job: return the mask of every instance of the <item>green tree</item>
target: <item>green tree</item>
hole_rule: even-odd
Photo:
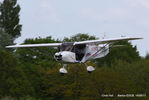
[[[17,61],[15,57],[9,52],[5,51],[1,49],[0,50],[0,98],[2,98],[6,96],[11,96],[11,97],[19,99],[20,97],[24,97],[32,94],[33,92],[34,94],[33,89],[30,84],[19,65],[18,66]]]
[[[43,84],[44,82],[47,83],[46,78],[47,80],[46,76],[47,78],[46,74],[47,76],[45,68],[43,66],[34,64],[27,63],[22,65],[20,66],[22,66],[22,70],[23,70],[27,79],[30,83],[31,87],[33,88],[34,92],[30,94],[32,95],[29,95],[33,97],[37,99],[35,100],[39,100],[38,99],[43,97],[44,99],[44,95],[42,91],[44,91],[45,87],[46,89],[47,84]]]
[[[145,59],[149,59],[149,53],[147,53],[145,57]]]
[[[13,41],[10,35],[6,33],[0,29],[0,47],[5,48],[5,46],[13,44]]]
[[[98,39],[98,38],[94,36],[90,36],[87,34],[81,33],[79,33],[69,38],[67,37],[65,37],[63,41],[66,42],[72,42],[79,41],[92,40]]]
[[[137,90],[138,87],[134,84],[133,83],[134,79],[133,81],[129,79],[131,77],[128,77],[129,74],[122,73],[112,68],[105,68],[107,67],[100,68],[96,68],[95,72],[88,74],[84,66],[78,64],[74,65],[70,65],[69,68],[69,72],[68,74],[64,76],[59,76],[61,75],[56,73],[58,73],[57,68],[53,69],[49,69],[47,74],[47,78],[45,84],[46,87],[44,91],[43,92],[44,96],[49,98],[53,100],[61,99],[62,100],[85,100],[102,100],[107,99],[101,96],[104,94],[114,94],[114,98],[112,98],[112,100],[119,100],[117,97],[118,94],[128,94],[132,93],[133,94],[138,93],[142,93]],[[121,100],[126,100],[124,99],[131,100],[131,98],[130,98],[121,98]],[[111,100],[110,98],[106,98],[109,100],[110,99]]]
[[[44,91],[46,89],[47,85],[47,81],[46,75],[47,75],[45,70],[51,69],[52,70],[51,68],[57,68],[58,63],[55,61],[54,56],[55,52],[59,51],[58,50],[58,48],[44,47],[38,47],[36,48],[18,48],[15,53],[19,61],[19,64],[23,66],[23,70],[25,74],[25,75],[30,82],[35,91],[35,95],[32,96],[36,98],[36,99],[43,98],[45,94],[41,91]],[[25,40],[24,44],[32,44],[49,43],[56,43],[61,41],[53,39],[51,38],[53,37],[48,36],[50,37],[42,38],[28,39]],[[42,83],[44,82],[45,84]]]
[[[0,4],[0,27],[7,33],[11,36],[13,40],[20,36],[21,35],[21,31],[22,25],[19,24],[20,19],[19,18],[19,13],[21,8],[20,7],[17,3],[17,0],[5,0],[1,3]]]

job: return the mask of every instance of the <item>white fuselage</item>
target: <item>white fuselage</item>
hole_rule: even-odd
[[[81,62],[83,63],[90,60],[98,58],[101,58],[105,56],[109,53],[109,46],[99,45],[89,45],[87,46],[86,47],[84,53],[84,55],[81,60],[77,60],[77,54],[75,52],[67,51],[62,51],[55,53],[55,56],[54,56],[57,61],[63,63],[77,63]]]
[[[62,52],[55,53],[55,59],[60,62],[65,63],[76,63],[76,56],[74,52],[66,51],[60,51]]]

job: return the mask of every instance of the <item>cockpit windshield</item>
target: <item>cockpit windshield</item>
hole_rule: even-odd
[[[61,47],[61,51],[72,51],[73,47],[73,42],[69,42],[67,43],[63,43]]]

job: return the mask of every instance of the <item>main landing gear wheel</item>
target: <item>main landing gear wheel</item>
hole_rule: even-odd
[[[90,73],[94,71],[96,69],[92,66],[87,66],[87,70],[89,74]]]
[[[89,73],[93,72],[95,69],[93,66],[88,66],[85,62],[84,65],[85,65],[88,72]]]
[[[64,68],[60,68],[59,71],[61,75],[67,74],[68,73],[66,69],[63,67]]]

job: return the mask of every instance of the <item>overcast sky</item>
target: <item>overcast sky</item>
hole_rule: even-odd
[[[139,51],[142,57],[143,56],[145,55],[148,50],[149,53],[149,0],[18,0],[19,5],[20,4],[21,8],[20,17],[21,21],[20,22],[23,26],[22,31],[22,35],[17,41],[17,43],[22,43],[24,39],[29,38],[52,36],[54,38],[58,38],[63,39],[63,37],[69,37],[78,33],[88,33],[89,35],[93,35],[97,37],[102,38],[105,33],[107,38],[113,37],[128,36],[143,37],[144,39],[143,40],[139,40],[132,42],[135,45],[137,45]]]

